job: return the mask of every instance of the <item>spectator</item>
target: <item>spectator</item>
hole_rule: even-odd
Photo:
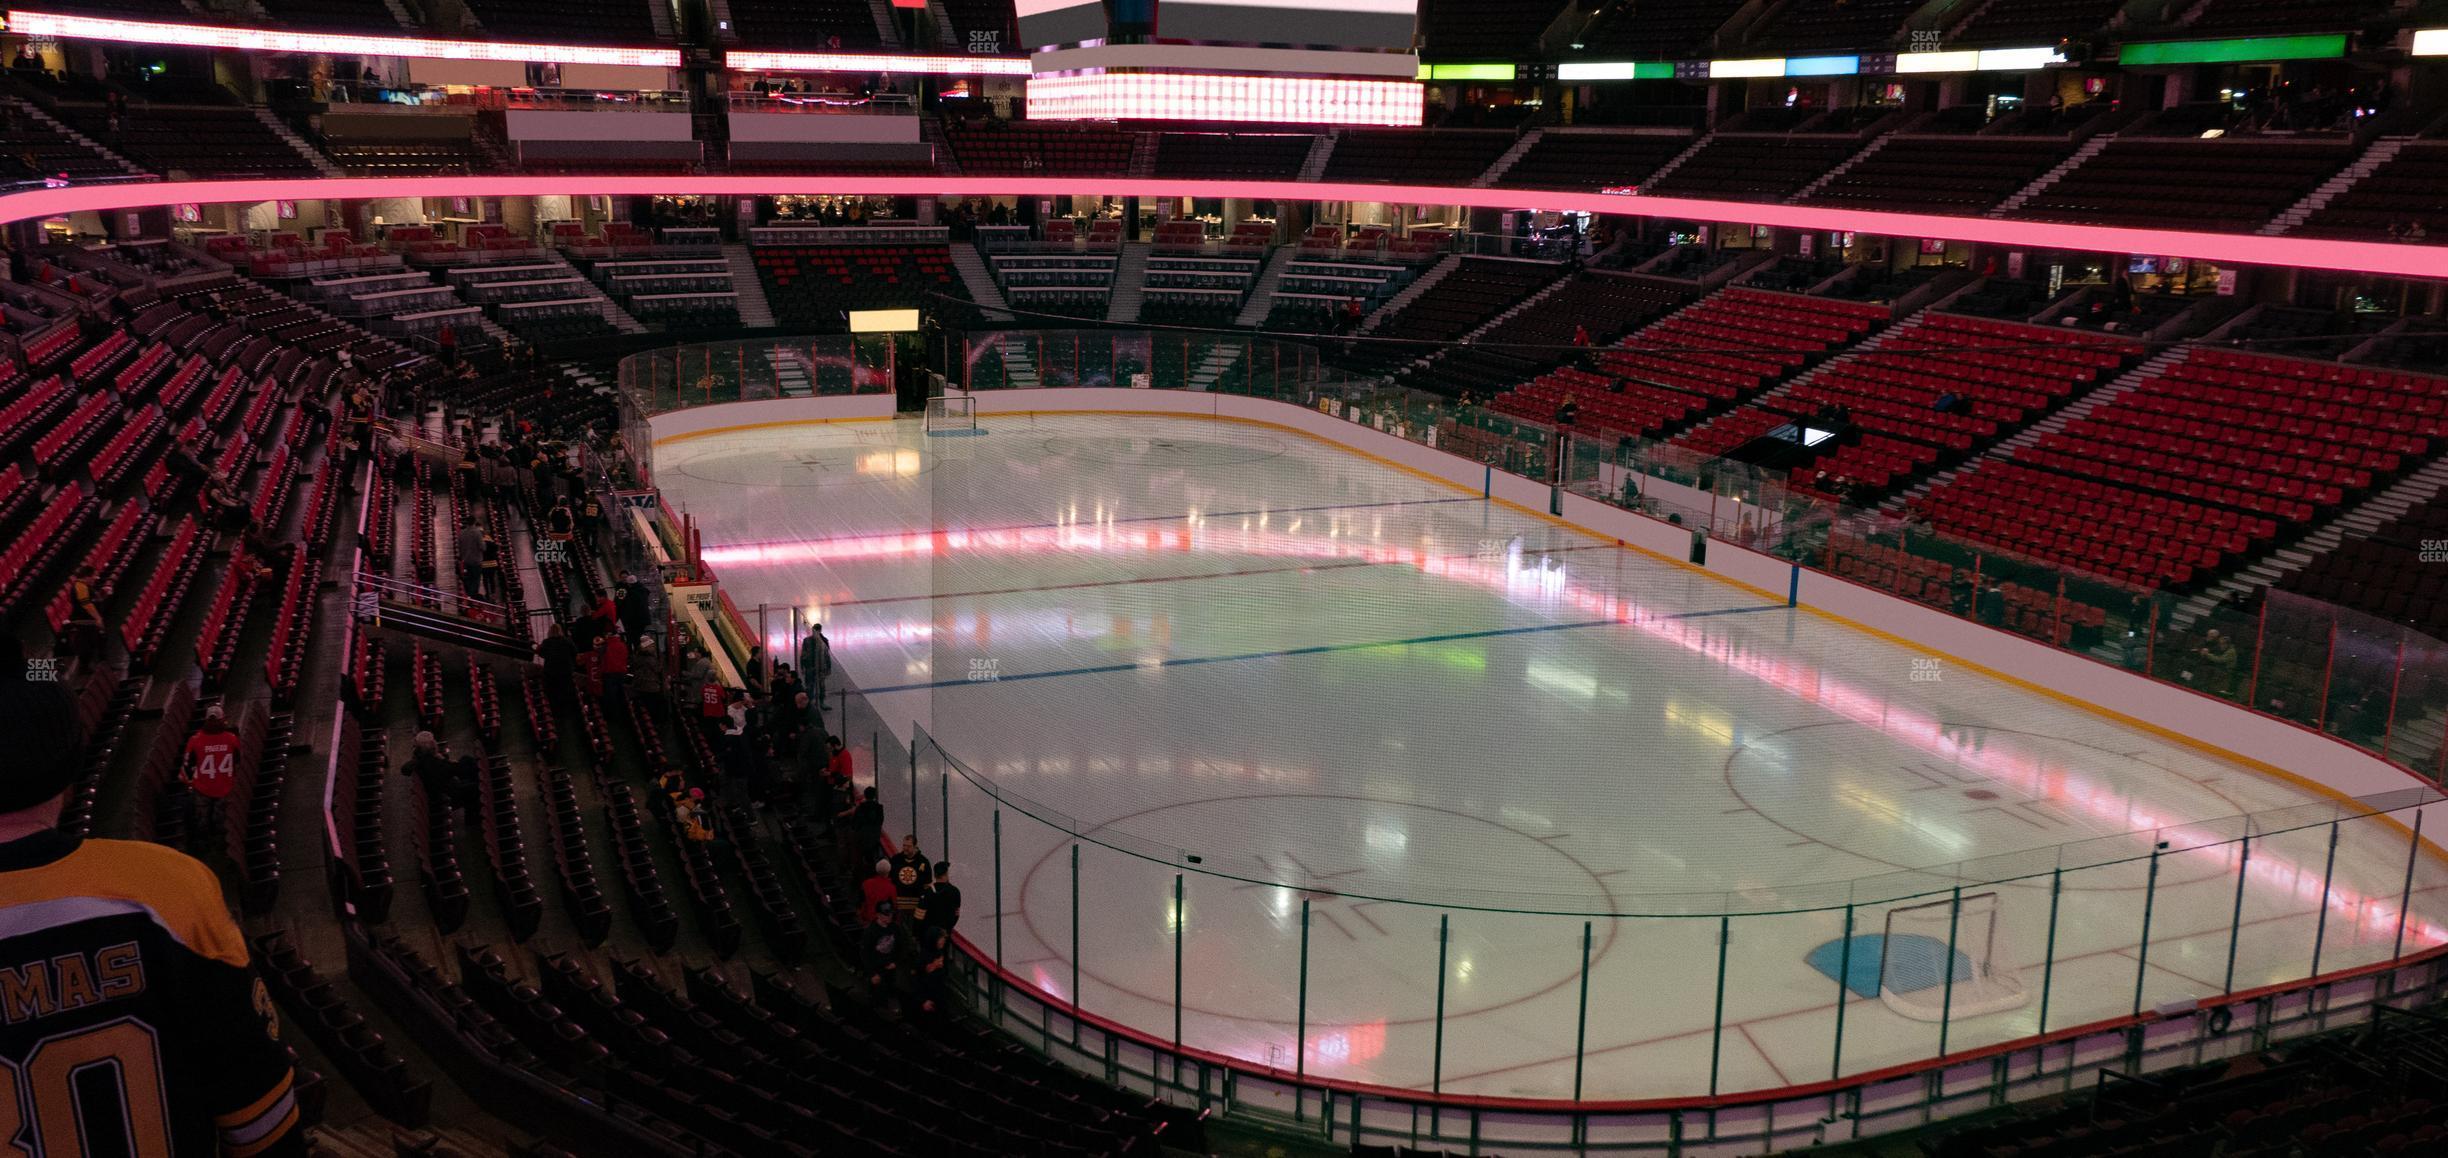
[[[91,563],[80,564],[73,575],[68,590],[71,606],[68,626],[70,651],[79,656],[97,655],[105,638],[106,625],[98,601],[110,593],[100,585],[98,571]]]
[[[688,797],[691,788],[684,773],[677,767],[666,764],[654,781],[660,810],[667,815],[672,814],[679,804]]]
[[[640,709],[650,720],[667,718],[669,706],[666,690],[667,678],[664,661],[653,636],[640,636],[630,656],[631,691],[641,702]]]
[[[891,882],[895,890],[894,903],[897,915],[906,922],[913,921],[932,882],[932,863],[920,849],[917,835],[906,834],[899,850],[890,857]]]
[[[915,927],[913,940],[916,946],[917,962],[911,978],[911,982],[918,1012],[930,1016],[941,1015],[949,1006],[949,952],[952,931],[947,927],[921,923]]]
[[[700,730],[709,747],[719,752],[723,741],[723,734],[728,721],[729,690],[711,676],[710,671],[699,687],[698,694]]]
[[[546,638],[536,647],[542,661],[546,689],[558,713],[565,715],[574,707],[575,699],[576,649],[561,625],[556,622],[548,627]]]
[[[484,592],[484,576],[483,569],[485,534],[471,518],[461,523],[455,535],[455,557],[460,571],[463,588],[469,594],[481,597]]]
[[[866,979],[869,998],[881,1008],[890,1000],[893,985],[899,976],[900,932],[894,920],[892,908],[887,905],[876,908],[860,939],[861,972]]]
[[[437,827],[448,824],[453,808],[462,808],[474,817],[473,781],[463,783],[459,770],[446,756],[434,734],[429,731],[420,731],[414,736],[412,754],[402,772],[414,778],[423,788],[428,815],[427,824]]]
[[[2235,644],[2214,627],[2207,631],[2197,653],[2209,673],[2207,685],[2212,692],[2223,697],[2232,698],[2236,695],[2235,680],[2239,659]]]
[[[961,890],[951,882],[952,863],[947,860],[936,862],[933,869],[933,879],[919,906],[918,919],[921,923],[941,928],[948,933],[956,927],[960,916],[962,900]]]
[[[630,677],[630,649],[619,632],[605,632],[597,638],[598,667],[607,706],[616,705],[625,710],[627,706],[627,693]]]
[[[852,866],[867,863],[868,858],[884,853],[881,835],[884,819],[884,813],[875,787],[869,785],[860,796],[836,813],[845,866]]]
[[[837,735],[828,735],[826,739],[829,752],[826,774],[846,802],[853,784],[853,762],[842,738]],[[881,823],[877,826],[880,834]]]
[[[687,796],[674,806],[674,820],[682,838],[694,844],[705,845],[713,843],[715,833],[707,813],[706,797],[703,788],[690,788]]]
[[[862,919],[870,918],[878,909],[890,910],[895,908],[897,892],[893,879],[894,866],[890,860],[880,860],[874,863],[872,874],[860,880],[861,897],[859,911]]]
[[[808,690],[820,705],[832,670],[832,660],[829,641],[824,634],[823,627],[819,622],[800,642],[797,668],[807,680]]]
[[[227,726],[223,705],[216,703],[206,707],[203,722],[187,743],[179,777],[188,809],[188,840],[190,851],[200,857],[225,846],[228,799],[235,787],[236,761],[240,746],[237,734]]]
[[[501,581],[502,557],[501,545],[490,533],[483,535],[480,544],[479,568],[480,591],[483,598],[498,599],[505,589]]]
[[[635,644],[645,636],[648,628],[650,611],[648,592],[644,584],[640,582],[634,572],[624,572],[616,594],[619,620],[631,643]]]

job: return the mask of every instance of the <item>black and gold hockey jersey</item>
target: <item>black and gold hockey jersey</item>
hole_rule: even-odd
[[[12,1145],[33,1158],[103,1155],[130,1158],[291,1155],[303,1152],[289,1051],[279,1042],[277,1017],[210,869],[164,846],[42,833],[0,845],[0,1155]]]

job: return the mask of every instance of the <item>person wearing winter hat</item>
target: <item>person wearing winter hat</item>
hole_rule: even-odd
[[[79,1153],[91,1137],[148,1137],[161,1152],[246,1154],[259,1158],[300,1158],[305,1152],[290,1060],[268,994],[250,969],[248,948],[210,868],[175,850],[146,842],[88,839],[58,827],[69,790],[85,766],[77,712],[61,685],[24,679],[20,670],[0,674],[0,742],[12,756],[0,775],[0,961],[20,962],[30,992],[83,995],[80,1000],[32,1001],[0,1027],[0,1058],[22,1065],[39,1046],[94,1060],[77,1072],[118,1073],[128,1078],[114,1098],[78,1098],[89,1082],[64,1070],[22,1069],[32,1086],[22,1092],[62,1111],[29,1120],[24,1141],[45,1153]],[[134,1038],[123,1031],[131,1024],[150,1028]]]

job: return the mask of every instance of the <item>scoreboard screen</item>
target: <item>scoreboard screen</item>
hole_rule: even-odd
[[[1037,47],[1157,37],[1170,41],[1400,51],[1411,49],[1416,25],[1416,0],[1160,0],[1016,0],[1023,44]]]

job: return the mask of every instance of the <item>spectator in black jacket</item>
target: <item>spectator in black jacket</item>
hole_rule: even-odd
[[[566,714],[575,704],[576,647],[559,623],[549,626],[547,637],[536,648],[542,660],[547,691],[557,711]]]
[[[870,999],[881,1008],[888,1003],[900,974],[899,963],[902,947],[902,934],[890,905],[879,905],[860,934],[861,973],[865,976]]]

